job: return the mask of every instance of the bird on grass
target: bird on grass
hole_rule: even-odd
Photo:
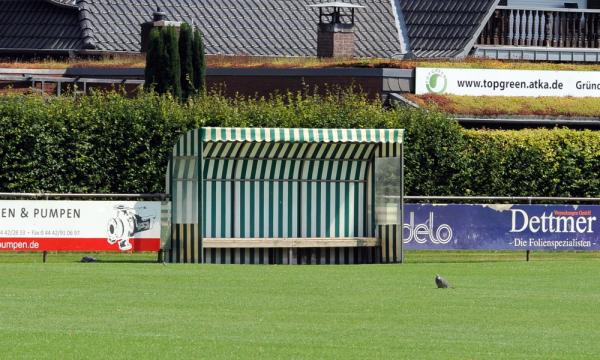
[[[435,281],[436,284],[438,288],[452,288],[452,287],[448,281],[443,278],[438,274],[436,274]]]

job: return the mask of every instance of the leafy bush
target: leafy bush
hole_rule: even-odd
[[[227,98],[214,93],[190,97],[183,105],[171,96],[143,92],[133,98],[127,98],[118,93],[98,94],[75,99],[64,97],[43,98],[36,95],[13,95],[0,98],[0,191],[17,192],[72,192],[127,193],[164,192],[164,179],[168,158],[179,135],[192,128],[203,126],[256,127],[392,128],[405,128],[406,193],[413,195],[600,196],[600,132],[558,129],[552,130],[496,131],[465,130],[442,114],[402,108],[386,109],[378,102],[367,100],[365,96],[348,91],[331,91],[325,97],[306,92],[274,95],[268,99]]]
[[[0,191],[19,192],[98,192],[102,193],[163,192],[163,177],[165,162],[178,135],[192,126],[181,107],[169,97],[141,96],[131,100],[113,92],[107,95],[95,95],[74,100],[66,97],[57,97],[46,100],[38,96],[7,96],[0,100],[0,153]]]
[[[562,129],[547,130],[540,129],[536,130],[504,131],[480,131],[471,130],[465,131],[465,150],[467,162],[461,175],[464,195],[481,195],[512,196],[516,195],[533,196],[598,197],[600,192],[600,132],[587,130],[581,131]]]

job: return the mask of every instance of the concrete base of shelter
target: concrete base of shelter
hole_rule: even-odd
[[[164,252],[164,262],[181,263],[235,264],[268,264],[291,265],[368,264],[375,264],[382,263],[381,251],[381,247],[338,247],[336,248],[210,248],[201,250],[203,255],[202,259],[187,257],[178,256],[178,252],[174,249]]]
[[[204,249],[205,263],[216,264],[273,264],[306,265],[347,264],[371,264],[380,262],[380,253],[379,249],[375,247],[359,248],[349,248],[267,248],[234,249],[222,248]]]

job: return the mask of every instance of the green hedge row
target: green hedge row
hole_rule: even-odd
[[[70,192],[129,193],[164,192],[164,174],[170,152],[179,135],[189,129],[200,126],[295,127],[405,128],[407,132],[406,145],[406,191],[412,195],[528,195],[563,196],[600,196],[600,184],[597,176],[600,172],[600,138],[597,132],[562,130],[511,131],[466,131],[441,114],[400,108],[389,110],[359,94],[348,91],[321,96],[304,93],[275,95],[269,99],[228,99],[217,94],[197,96],[182,104],[170,97],[144,93],[130,99],[117,93],[99,94],[74,99],[67,97],[44,98],[33,95],[12,95],[0,99],[0,192]]]
[[[519,195],[530,196],[600,197],[600,131],[580,131],[561,129],[548,130],[537,129],[535,130],[507,131],[465,131],[465,164],[462,176],[464,178],[462,191],[466,195],[486,195],[509,196]]]

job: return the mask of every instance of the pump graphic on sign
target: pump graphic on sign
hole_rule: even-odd
[[[114,212],[108,223],[107,229],[108,233],[108,243],[112,245],[118,243],[119,251],[129,251],[133,247],[130,240],[135,234],[152,229],[156,222],[156,216],[153,211],[145,207],[138,207],[134,208],[123,205],[118,205],[113,208]]]

